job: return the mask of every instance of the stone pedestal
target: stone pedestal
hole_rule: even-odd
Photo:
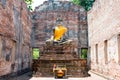
[[[67,76],[76,77],[83,77],[88,76],[87,60],[85,59],[79,59],[77,56],[75,50],[74,52],[74,48],[73,44],[64,44],[62,45],[45,45],[44,47],[44,51],[42,55],[40,56],[39,60],[35,60],[33,61],[34,65],[33,64],[33,69],[35,72],[34,76],[39,76],[50,77],[54,77],[53,68],[53,66],[54,64],[59,65],[65,65],[67,69]]]

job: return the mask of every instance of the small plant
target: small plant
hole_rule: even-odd
[[[32,8],[32,4],[33,0],[25,0],[25,4],[26,3],[29,10],[32,11],[33,9]]]

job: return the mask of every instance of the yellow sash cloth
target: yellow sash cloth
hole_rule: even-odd
[[[60,40],[67,30],[67,28],[61,25],[59,25],[55,28],[54,37],[54,41],[56,41]]]

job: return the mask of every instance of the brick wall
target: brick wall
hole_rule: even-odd
[[[30,64],[30,56],[31,58],[30,49],[30,41],[31,27],[31,23],[30,14],[27,9],[27,7],[24,1],[25,0],[0,0],[0,76],[9,74],[10,73],[16,72],[24,69],[29,68]]]
[[[81,28],[80,28],[81,30],[79,35],[81,39],[80,38],[81,42],[81,47],[85,47],[86,49],[87,45],[87,28],[86,13],[83,8],[80,7],[80,8],[72,3],[67,1],[55,1],[53,0],[53,2],[49,1],[46,1],[41,5],[37,7],[36,8],[34,13],[33,14],[33,20],[34,36],[35,34],[33,44],[34,47],[40,47],[42,51],[42,48],[41,48],[45,43],[45,41],[51,37],[53,33],[53,29],[56,25],[56,21],[59,15],[63,20],[63,25],[68,28],[68,32],[69,38],[75,41],[74,43],[76,44],[76,48],[78,48],[78,29],[79,21],[80,19],[80,24]],[[80,9],[80,18],[78,18],[78,9]]]
[[[120,2],[119,0],[96,0],[94,4],[92,9],[88,12],[88,20],[89,44],[91,50],[90,54],[91,60],[91,69],[95,71],[111,77],[115,79],[113,80],[119,80],[120,78],[120,67],[119,63],[120,57],[119,45],[120,45],[119,35],[118,35],[120,32],[120,12],[119,8]],[[95,45],[97,44],[98,45],[97,49],[96,49]],[[97,62],[98,59],[98,64]],[[97,52],[95,51],[97,50]]]

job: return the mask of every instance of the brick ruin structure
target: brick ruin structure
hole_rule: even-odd
[[[63,22],[63,26],[67,27],[68,29],[68,34],[69,38],[73,40],[75,45],[75,49],[78,54],[78,48],[86,48],[88,47],[87,34],[87,17],[86,17],[87,15],[85,10],[81,7],[77,6],[72,3],[67,1],[57,0],[47,0],[49,1],[45,1],[44,3],[37,7],[36,8],[33,14],[33,33],[32,40],[33,38],[32,46],[35,47],[39,47],[42,53],[43,49],[43,47],[45,43],[46,40],[50,38],[53,33],[53,29],[56,25],[56,21],[59,16],[62,18]],[[80,26],[80,30],[78,30],[78,26]],[[81,44],[79,44],[77,43],[81,42]],[[80,15],[78,18],[78,14]]]
[[[93,71],[98,74],[102,74],[105,77],[109,78],[111,80],[120,80],[120,12],[119,8],[120,2],[119,0],[96,0],[94,4],[92,9],[88,12],[88,23],[89,37],[90,53],[91,67],[91,71]]]
[[[49,54],[51,55],[45,55],[49,53],[47,52],[43,55],[40,58],[40,60],[36,60],[38,67],[37,68],[42,66],[46,67],[46,72],[48,69],[51,73],[51,67],[52,67],[54,63],[66,63],[69,68],[67,69],[71,72],[68,73],[74,72],[69,70],[73,70],[75,71],[72,75],[74,74],[74,76],[80,75],[82,78],[82,76],[86,76],[89,74],[87,73],[88,69],[86,63],[87,63],[86,59],[78,59],[78,53],[80,48],[87,48],[87,28],[86,13],[83,8],[77,6],[72,3],[67,1],[57,0],[52,1],[52,0],[45,1],[42,5],[38,6],[32,14],[32,20],[31,18],[31,14],[28,10],[24,0],[12,0],[5,1],[7,0],[1,0],[0,3],[0,12],[1,10],[0,19],[0,76],[7,76],[9,79],[8,75],[11,76],[18,75],[28,70],[31,66],[32,58],[32,54],[31,47],[39,47],[41,52],[40,54],[44,53],[44,51],[53,50],[53,52],[60,47],[63,51],[62,53],[65,51],[66,53],[62,55],[61,54],[51,53]],[[73,46],[69,45],[63,45],[63,47],[59,46],[54,47],[47,49],[46,49],[45,45],[45,41],[50,38],[53,33],[52,34],[53,29],[56,25],[56,19],[60,16],[63,20],[63,25],[68,28],[68,32],[69,38],[73,40]],[[38,73],[40,70],[40,72],[44,71],[43,67],[38,69]],[[52,56],[54,60],[52,62],[50,56]],[[44,65],[47,63],[51,63],[51,65]],[[70,54],[66,51],[73,51]],[[81,44],[77,43],[81,42]],[[80,26],[80,28],[77,27]],[[31,30],[32,27],[32,32]],[[60,58],[61,57],[62,57],[64,58]]]
[[[0,76],[9,75],[15,75],[25,71],[29,69],[31,65],[31,61],[30,46],[31,41],[30,43],[31,25],[32,27],[31,21],[30,14],[24,1],[25,0],[0,0],[0,32]]]
[[[72,75],[78,77],[80,77],[77,75],[81,75],[83,76],[88,75],[87,73],[87,69],[86,60],[82,59],[78,59],[78,53],[80,48],[88,48],[87,35],[87,26],[86,13],[83,8],[76,6],[72,3],[64,0],[51,0],[45,1],[42,5],[38,6],[32,14],[32,20],[29,18],[31,17],[26,5],[23,0],[0,0],[0,55],[0,78],[1,80],[1,76],[8,75],[17,75],[29,69],[31,65],[31,46],[34,47],[39,47],[41,53],[45,51],[46,53],[42,55],[39,59],[35,61],[33,65],[37,66],[34,68],[39,72],[35,74],[41,75],[42,70],[44,74],[42,75],[50,76],[52,71],[51,71],[54,63],[59,63],[59,64],[63,63],[67,64],[69,73],[68,75]],[[90,53],[88,57],[89,60],[91,65],[91,71],[97,74],[99,74],[112,80],[120,80],[120,25],[120,12],[119,8],[120,2],[119,0],[96,0],[94,4],[92,9],[88,12],[88,22],[89,28],[88,26],[89,38],[89,49]],[[70,46],[66,48],[67,45],[63,47],[63,51],[68,49],[72,50],[73,53],[66,53],[62,55],[61,54],[57,54],[54,51],[57,47],[61,47],[62,46],[58,46],[47,49],[45,46],[45,41],[51,37],[52,33],[52,28],[56,26],[56,20],[58,16],[62,17],[63,21],[63,25],[69,29],[68,33],[70,40],[71,38],[74,42],[74,48],[73,50]],[[48,52],[48,50],[53,50],[53,51],[52,53]],[[32,40],[30,40],[30,35],[32,33],[32,37],[31,35]],[[80,26],[80,28],[77,27]],[[46,73],[44,73],[45,70]],[[50,47],[52,46],[47,46]],[[32,31],[31,30],[32,27]]]
[[[61,65],[66,65],[68,70],[68,74],[66,75],[70,75],[73,77],[83,77],[88,76],[88,70],[87,63],[86,59],[79,59],[79,55],[78,53],[80,48],[88,48],[87,39],[87,24],[86,11],[81,7],[77,6],[72,3],[67,1],[57,0],[47,0],[49,1],[45,1],[44,3],[37,7],[33,13],[33,26],[32,31],[33,29],[32,38],[32,47],[38,47],[40,50],[40,57],[38,60],[34,60],[33,68],[36,73],[35,72],[35,76],[53,76],[53,72],[52,69],[54,64],[59,64],[57,65],[63,64]],[[69,38],[70,39],[74,41],[70,44],[56,45],[50,45],[46,44],[46,40],[50,39],[50,38],[53,34],[53,29],[56,25],[57,27],[56,21],[59,16],[63,21],[63,26],[67,27],[68,31],[67,33]],[[78,28],[79,27],[81,28]],[[81,44],[78,44],[79,43]]]

